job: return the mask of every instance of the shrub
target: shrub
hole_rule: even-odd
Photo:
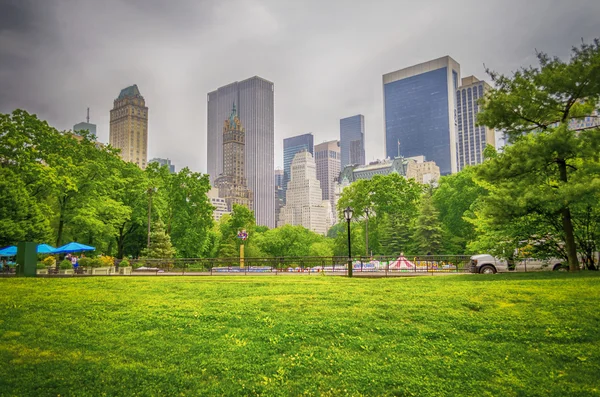
[[[48,256],[42,260],[43,264],[48,267],[52,267],[56,266],[56,260],[54,256]]]
[[[59,265],[59,268],[62,269],[71,269],[73,268],[72,263],[68,260],[64,259],[66,260],[61,261]]]
[[[140,267],[146,266],[146,265],[143,261],[139,261],[137,262],[132,263],[132,265],[130,265],[134,268],[132,269],[136,269]]]
[[[99,258],[91,258],[90,262],[90,266],[94,268],[101,267],[103,266],[103,263],[101,259]]]
[[[36,268],[39,269],[45,269],[46,267],[45,263],[43,262],[37,262]]]
[[[119,264],[120,267],[126,267],[130,266],[130,264],[127,258],[124,258]]]
[[[96,259],[99,259],[102,264],[101,266],[104,267],[110,267],[114,266],[114,258],[110,256],[101,256]]]
[[[92,258],[82,257],[84,258],[80,258],[78,262],[80,267],[85,267],[85,268],[89,267],[93,267],[91,261],[92,263]]]

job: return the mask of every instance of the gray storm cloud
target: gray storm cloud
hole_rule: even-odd
[[[149,106],[149,157],[170,157],[179,169],[185,166],[197,171],[206,171],[206,94],[222,85],[257,75],[275,82],[275,131],[276,165],[282,166],[282,140],[286,137],[313,131],[316,143],[339,137],[339,118],[361,113],[365,115],[367,160],[383,157],[383,108],[381,74],[448,54],[460,63],[463,76],[472,74],[485,79],[483,64],[495,70],[507,73],[521,66],[535,63],[534,49],[567,57],[571,46],[600,35],[596,25],[600,15],[600,2],[583,0],[485,1],[267,1],[249,0],[213,1],[182,0],[172,1],[146,0],[0,0],[0,112],[6,113],[16,108],[26,109],[60,129],[68,129],[85,118],[86,107],[91,107],[91,121],[97,124],[99,140],[108,142],[109,111],[121,88],[136,83]]]

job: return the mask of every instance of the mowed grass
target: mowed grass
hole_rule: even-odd
[[[109,277],[53,279],[0,279],[0,395],[5,396],[262,395],[366,395],[555,396],[600,395],[600,276],[595,274],[531,273],[521,274],[368,279],[325,276]]]

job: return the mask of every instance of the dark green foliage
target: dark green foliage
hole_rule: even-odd
[[[166,233],[164,224],[160,220],[153,225],[150,237],[150,246],[142,251],[142,256],[148,258],[173,258],[176,252],[171,243],[170,236]]]
[[[68,260],[64,260],[60,262],[59,267],[59,268],[64,270],[67,269],[72,269],[73,267],[72,263]]]

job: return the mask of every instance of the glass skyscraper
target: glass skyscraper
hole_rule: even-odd
[[[211,183],[223,172],[223,123],[228,117],[235,102],[239,117],[245,128],[246,134],[245,159],[246,175],[248,188],[253,192],[254,198],[253,206],[257,224],[267,226],[271,228],[275,227],[274,166],[274,83],[256,76],[239,82],[235,82],[219,88],[215,91],[208,93],[207,100],[207,168]]]
[[[365,165],[365,160],[364,137],[365,128],[363,115],[359,114],[351,117],[344,118],[340,120],[340,143],[341,165],[342,170],[347,165],[353,164],[360,165]]]
[[[478,80],[473,75],[462,79],[461,85],[457,91],[457,143],[458,171],[462,170],[465,166],[479,164],[483,162],[483,154],[485,147],[489,144],[495,147],[495,135],[494,130],[484,126],[477,126],[477,115],[480,111],[479,100],[484,96],[485,92],[491,88],[486,82]]]
[[[306,151],[314,155],[314,139],[312,133],[307,134],[305,134],[284,139],[283,144],[284,168],[283,183],[282,188],[283,186],[284,197],[287,189],[287,185],[290,180],[290,172],[291,164],[296,154],[303,151]]]
[[[385,134],[385,149],[387,157],[394,158],[398,156],[409,157],[424,155],[426,160],[436,162],[443,176],[457,171],[456,138],[456,92],[458,88],[460,76],[460,65],[448,56],[383,75]]]

